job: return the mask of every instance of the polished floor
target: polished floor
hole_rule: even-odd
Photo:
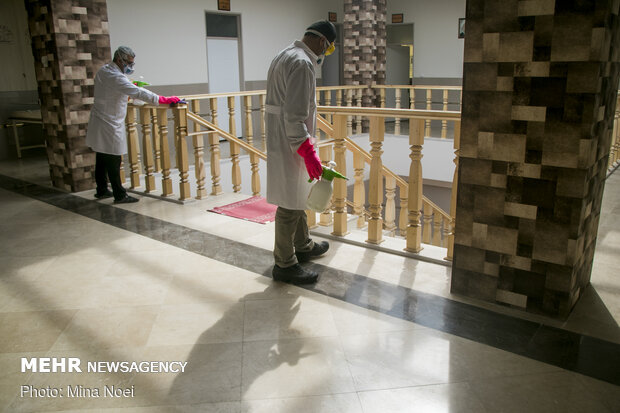
[[[115,207],[110,200],[93,201],[93,190],[71,195],[49,187],[46,182],[47,169],[39,161],[0,162],[0,378],[0,411],[239,412],[620,412],[620,404],[620,242],[620,173],[612,174],[607,182],[591,285],[567,320],[550,319],[505,307],[475,302],[449,294],[449,267],[331,241],[331,252],[311,265],[323,273],[317,285],[303,288],[273,282],[269,276],[272,263],[273,224],[261,225],[209,213],[206,209],[245,198],[236,193],[180,205],[142,196],[140,203]],[[68,373],[21,372],[21,358],[79,358],[84,368],[87,362],[187,362],[185,370],[177,373],[87,371]],[[127,389],[126,397],[111,397],[105,389]],[[64,397],[50,396],[56,388]]]

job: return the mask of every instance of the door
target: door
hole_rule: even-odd
[[[236,15],[212,13],[206,13],[207,49],[207,64],[209,93],[224,93],[241,91],[242,77],[240,35],[240,16]],[[228,107],[227,98],[218,98],[218,122],[220,127],[230,133],[228,117]],[[242,110],[240,97],[235,97],[235,137],[243,136],[242,121]]]
[[[343,52],[341,45],[343,44],[342,39],[342,24],[335,24],[337,34],[335,42],[335,52],[331,55],[326,57],[322,67],[322,86],[339,86],[343,84],[344,77],[342,68]],[[335,105],[335,101],[331,103]]]

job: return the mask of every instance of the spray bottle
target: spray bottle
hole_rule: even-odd
[[[334,178],[338,178],[347,180],[349,179],[335,170],[336,163],[332,161],[329,162],[329,167],[323,167],[321,179],[315,183],[312,187],[308,197],[307,204],[308,208],[317,212],[322,212],[326,210],[329,204],[333,191],[332,182]],[[311,182],[312,178],[308,181]]]

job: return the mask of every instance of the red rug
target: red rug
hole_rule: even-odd
[[[216,207],[208,211],[254,222],[264,224],[274,221],[277,207],[276,205],[268,204],[265,198],[259,196],[255,196],[242,201],[237,202],[220,207]]]

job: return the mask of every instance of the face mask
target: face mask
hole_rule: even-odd
[[[135,63],[131,63],[129,64],[124,61],[124,58],[123,60],[123,73],[128,75],[134,73],[134,67]]]

